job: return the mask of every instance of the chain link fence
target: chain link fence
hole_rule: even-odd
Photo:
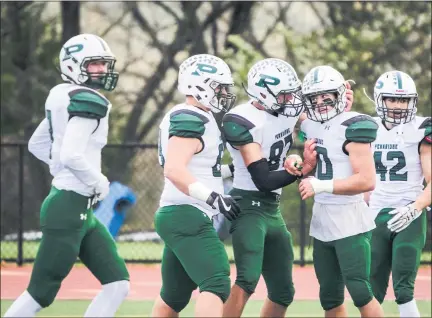
[[[103,152],[103,171],[111,181],[117,181],[131,188],[136,196],[136,202],[127,212],[125,220],[116,239],[120,255],[128,262],[153,263],[161,261],[163,243],[155,232],[153,220],[154,214],[158,207],[160,195],[163,188],[163,171],[158,162],[158,154],[157,145],[143,144],[124,144],[120,145],[107,145]],[[41,204],[49,192],[52,179],[47,166],[39,161],[27,151],[27,143],[2,143],[1,148],[1,260],[19,263],[31,262],[35,259],[41,236],[39,221],[39,212]],[[281,210],[288,229],[292,234],[295,247],[295,263],[303,265],[312,262],[312,248],[310,244],[311,240],[308,233],[312,204],[312,200],[302,201],[299,196],[296,183],[285,188],[281,200]],[[431,223],[429,214],[428,219],[428,233],[424,256],[421,262],[430,264],[431,238]],[[230,239],[226,239],[225,244],[230,260],[233,261],[233,253]],[[299,153],[299,147],[292,151]]]

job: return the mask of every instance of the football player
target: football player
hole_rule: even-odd
[[[40,212],[40,222],[43,235],[34,264],[28,289],[11,305],[4,317],[33,317],[42,308],[48,307],[54,300],[62,282],[74,265],[78,257],[89,269],[102,285],[102,290],[93,300],[85,313],[85,317],[98,317],[113,316],[129,292],[129,275],[124,261],[118,254],[115,242],[105,226],[99,222],[93,214],[92,205],[106,196],[109,191],[109,181],[101,172],[101,151],[107,142],[108,130],[108,118],[111,107],[109,100],[102,95],[99,90],[112,91],[116,86],[119,74],[113,71],[116,59],[106,42],[100,37],[90,34],[82,34],[73,37],[64,44],[59,54],[61,75],[65,82],[52,88],[45,103],[45,117],[32,136],[29,142],[29,149],[36,157],[49,165],[53,178],[51,191],[42,204]]]
[[[225,196],[221,174],[221,163],[224,147],[214,113],[227,112],[235,102],[235,95],[229,92],[233,85],[232,74],[227,64],[216,56],[205,54],[191,56],[180,65],[178,80],[178,89],[185,97],[185,102],[175,106],[165,115],[160,125],[159,142],[159,161],[164,170],[165,183],[160,202],[160,206],[155,216],[155,229],[165,243],[162,259],[162,279],[163,283],[160,294],[153,307],[152,317],[177,317],[189,302],[192,293],[198,286],[200,291],[195,308],[195,316],[200,317],[222,317],[223,304],[228,298],[230,291],[230,268],[227,254],[212,223],[213,218],[221,213],[230,221],[236,218],[240,210],[235,197]]]
[[[240,317],[249,298],[254,291],[262,273],[268,290],[268,296],[261,312],[261,317],[283,317],[294,296],[294,288],[292,280],[293,250],[291,235],[287,229],[279,208],[280,195],[283,187],[297,180],[297,174],[290,174],[283,168],[286,155],[292,145],[294,128],[303,110],[303,103],[300,80],[292,66],[283,60],[270,58],[257,62],[248,73],[247,93],[252,98],[246,103],[237,106],[224,116],[222,128],[235,169],[234,173],[233,188],[230,194],[242,196],[243,200],[239,202],[242,212],[238,218],[231,223],[232,238],[237,274],[236,280],[224,309],[224,317]],[[315,165],[316,155],[313,142],[307,142],[303,172],[308,173]]]
[[[425,208],[431,204],[431,153],[432,135],[431,118],[416,116],[418,97],[415,83],[408,74],[398,71],[392,71],[382,74],[377,80],[374,90],[374,99],[378,116],[376,120],[379,127],[376,139],[372,145],[374,154],[376,173],[376,187],[371,195],[369,204],[377,226],[373,231],[371,244],[372,248],[371,281],[374,294],[378,301],[382,303],[386,294],[390,273],[392,273],[393,287],[401,317],[420,317],[414,297],[414,286],[422,252],[426,238],[426,217]],[[428,185],[423,189],[423,181]]]
[[[382,317],[383,313],[380,305],[373,295],[369,279],[371,256],[370,244],[371,230],[375,228],[375,223],[369,212],[362,193],[373,190],[375,186],[375,170],[373,156],[370,145],[375,140],[378,126],[372,117],[355,112],[345,112],[347,88],[343,76],[336,70],[329,66],[319,66],[312,69],[305,77],[302,87],[308,118],[301,123],[301,130],[309,140],[315,140],[318,157],[315,176],[303,179],[298,186],[303,200],[314,196],[313,214],[310,226],[310,235],[314,238],[313,253],[314,269],[320,285],[320,301],[327,317],[346,317],[347,313],[344,304],[344,287],[346,286],[356,307],[360,310],[362,317]]]

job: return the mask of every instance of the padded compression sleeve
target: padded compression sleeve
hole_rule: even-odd
[[[268,160],[263,158],[250,164],[247,168],[251,176],[254,183],[258,190],[264,192],[268,192],[276,190],[292,183],[297,180],[297,176],[291,175],[285,170],[273,171],[269,171]]]

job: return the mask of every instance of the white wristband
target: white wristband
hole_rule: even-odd
[[[315,178],[311,178],[310,182],[314,190],[315,194],[317,194],[323,192],[333,193],[333,180],[319,180]]]
[[[210,195],[213,191],[209,189],[203,184],[200,182],[195,182],[190,184],[189,184],[188,188],[189,194],[191,197],[195,198],[204,202],[206,202]]]
[[[221,165],[221,173],[222,179],[223,179],[227,178],[232,177],[232,173],[230,168],[229,165],[227,165],[223,164],[225,165]]]

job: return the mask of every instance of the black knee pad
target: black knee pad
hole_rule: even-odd
[[[163,301],[172,309],[176,312],[179,313],[187,306],[190,300],[192,293],[193,292],[189,293],[181,292],[183,293],[177,293],[172,291],[167,291],[162,288],[160,295]]]
[[[366,280],[353,278],[348,278],[346,281],[346,286],[354,303],[356,307],[360,308],[368,304],[374,297],[370,283]]]
[[[268,288],[268,298],[273,302],[282,306],[287,307],[291,304],[294,298],[295,290],[294,286],[292,283],[286,286],[280,286],[280,288],[272,288],[270,285]]]
[[[199,286],[200,292],[208,292],[212,293],[216,295],[221,299],[224,304],[228,298],[230,294],[231,283],[228,275],[216,275],[214,276],[209,278],[203,281]]]

